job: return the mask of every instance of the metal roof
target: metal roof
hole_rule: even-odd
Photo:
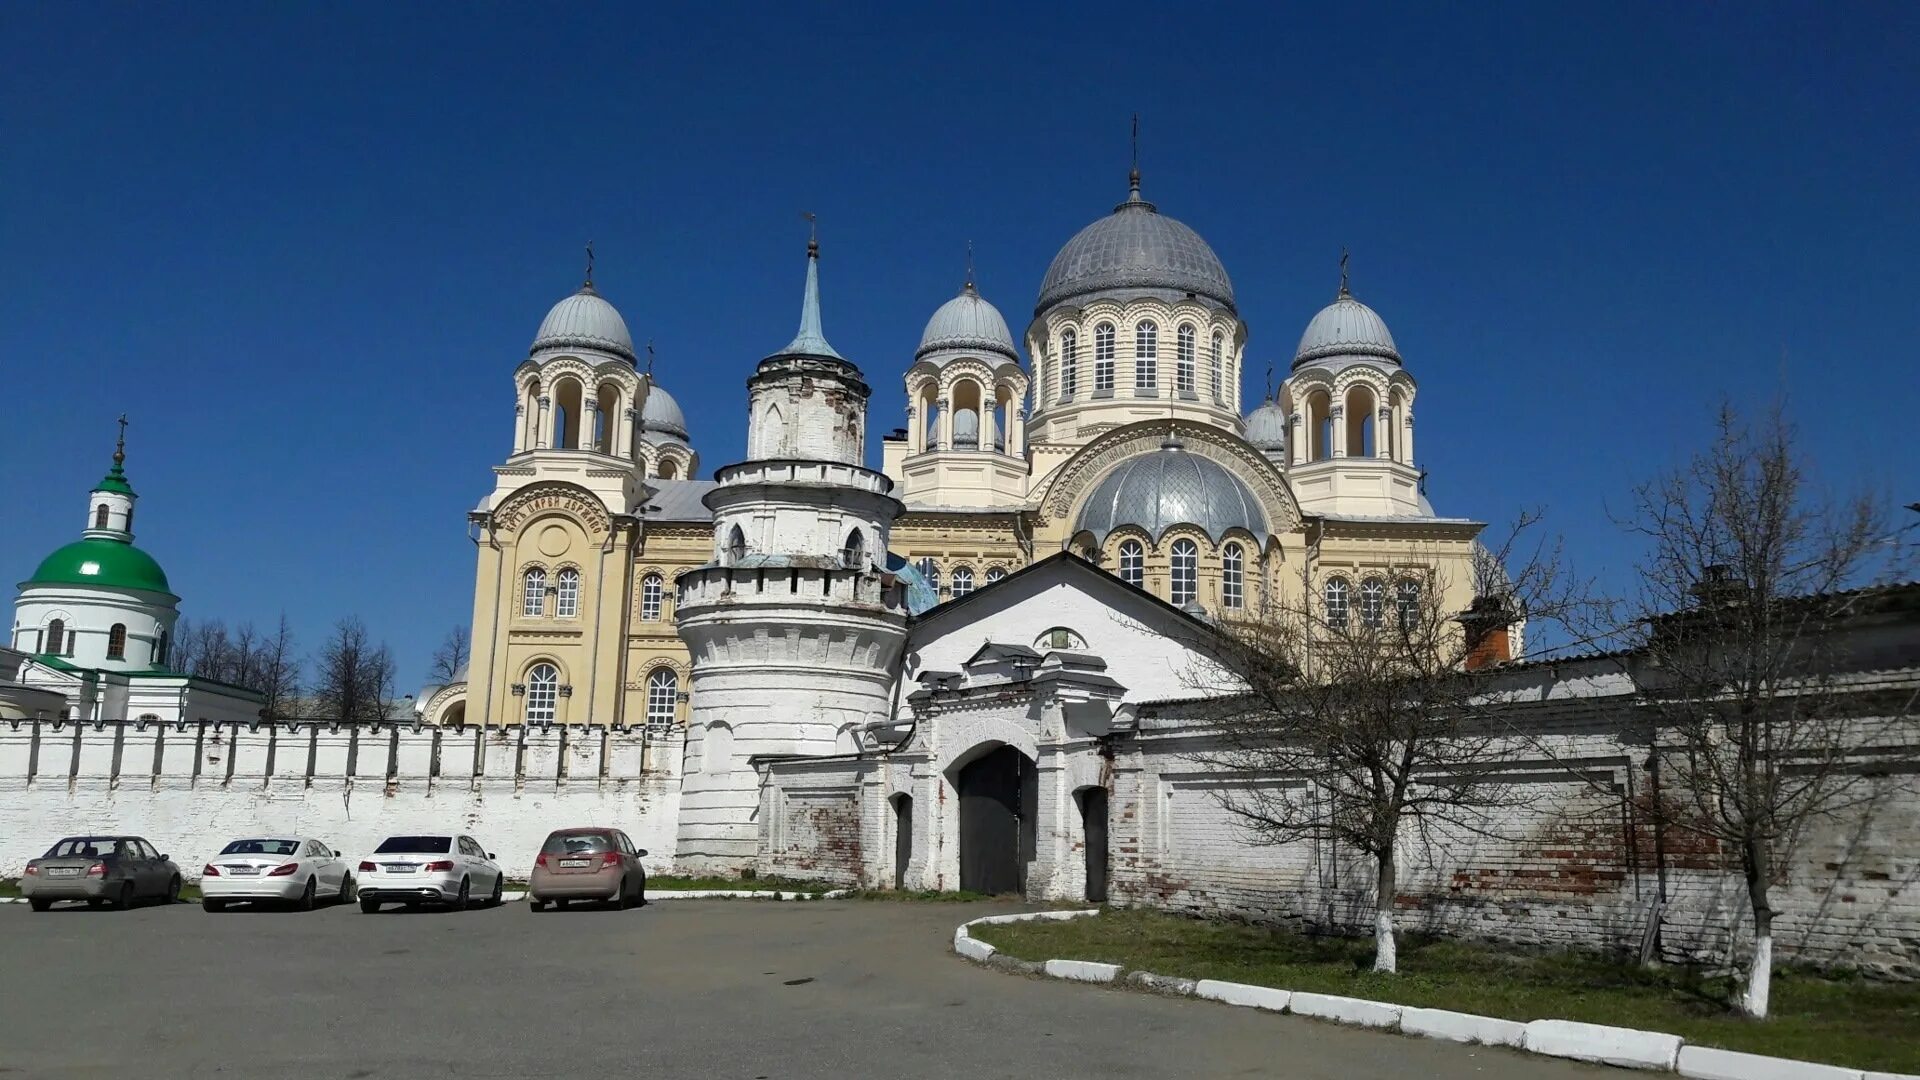
[[[1158,290],[1177,298],[1189,293],[1217,302],[1233,312],[1236,308],[1232,284],[1222,263],[1206,241],[1185,224],[1159,213],[1155,205],[1141,198],[1137,185],[1126,201],[1117,205],[1113,213],[1086,226],[1059,251],[1046,272],[1036,305],[1036,315],[1057,303],[1108,294]]]
[[[1269,532],[1263,507],[1245,483],[1224,466],[1208,458],[1186,451],[1180,442],[1170,440],[1159,450],[1138,455],[1119,464],[1097,484],[1079,511],[1074,531],[1091,531],[1098,541],[1119,527],[1130,525],[1140,527],[1156,538],[1176,524],[1196,525],[1217,542],[1232,528],[1245,529],[1263,544]]]

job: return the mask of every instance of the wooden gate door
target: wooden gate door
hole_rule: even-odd
[[[1025,756],[1012,746],[1004,746],[964,766],[959,774],[960,887],[964,890],[991,895],[1021,892],[1023,884],[1021,873],[1025,834],[1022,819],[1022,790],[1033,771]]]
[[[1108,853],[1109,817],[1108,813],[1109,795],[1105,788],[1089,788],[1082,793],[1081,802],[1085,840],[1085,899],[1091,903],[1101,903],[1107,900],[1108,891],[1109,857]]]

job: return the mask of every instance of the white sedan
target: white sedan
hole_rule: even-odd
[[[410,909],[425,904],[445,905],[458,909],[468,908],[480,897],[487,906],[498,906],[503,899],[504,873],[492,855],[468,835],[399,835],[385,839],[368,858],[359,861],[356,880],[358,898],[363,912],[376,913],[382,904],[398,902]]]
[[[203,908],[210,912],[222,911],[232,902],[293,902],[302,910],[311,910],[318,900],[351,901],[356,887],[346,861],[326,844],[312,838],[282,836],[235,839],[203,867],[200,884]]]

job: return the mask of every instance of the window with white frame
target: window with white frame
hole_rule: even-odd
[[[957,598],[970,594],[974,586],[974,574],[970,567],[963,566],[955,569],[952,575],[951,595]]]
[[[547,576],[543,568],[529,568],[523,575],[523,615],[530,617],[540,616],[544,613]]]
[[[985,582],[988,584],[996,583],[1002,580],[1008,575],[1004,568],[995,566],[989,569],[985,576]]]
[[[1332,577],[1327,580],[1324,587],[1324,598],[1327,623],[1336,626],[1343,626],[1347,623],[1350,594],[1349,583],[1343,577]]]
[[[655,573],[649,573],[643,577],[641,585],[641,616],[644,621],[657,621],[662,617],[664,586],[662,575]]]
[[[1150,321],[1142,321],[1136,325],[1135,346],[1136,368],[1136,390],[1151,390],[1157,386],[1157,325]]]
[[[671,669],[662,667],[654,670],[648,677],[646,708],[646,722],[649,728],[659,731],[671,728],[676,721],[679,690],[677,673]]]
[[[933,592],[937,595],[940,588],[940,571],[934,560],[930,557],[924,557],[915,564],[921,575]]]
[[[1197,545],[1189,539],[1180,539],[1175,542],[1171,550],[1171,575],[1170,602],[1176,606],[1181,606],[1194,601],[1197,595]]]
[[[1196,351],[1195,330],[1191,324],[1182,324],[1177,330],[1176,361],[1176,380],[1175,389],[1179,392],[1189,394],[1195,392],[1196,378]]]
[[[1396,601],[1398,621],[1403,629],[1412,629],[1420,617],[1420,586],[1418,582],[1408,579],[1399,582],[1396,591]]]
[[[1239,543],[1229,543],[1222,550],[1222,585],[1221,596],[1223,608],[1238,610],[1244,607],[1244,568],[1243,549]]]
[[[528,671],[525,689],[525,720],[530,723],[549,722],[555,720],[558,694],[558,670],[551,664],[541,662]]]
[[[1075,395],[1077,388],[1077,336],[1074,330],[1069,329],[1063,332],[1061,340],[1061,363],[1060,370],[1061,400],[1069,400]]]
[[[1360,588],[1360,609],[1362,624],[1373,629],[1382,626],[1384,622],[1384,608],[1385,590],[1383,582],[1377,578],[1369,578],[1364,580]]]
[[[1115,363],[1115,327],[1110,323],[1100,323],[1095,330],[1094,377],[1094,392],[1112,391],[1114,387]]]
[[[1225,403],[1222,393],[1223,381],[1223,336],[1216,331],[1211,338],[1210,359],[1210,373],[1211,395],[1216,403]]]
[[[580,572],[576,569],[570,567],[560,570],[556,576],[556,593],[555,616],[562,618],[577,617],[579,605]]]
[[[1136,540],[1126,540],[1119,546],[1119,575],[1124,582],[1135,587],[1142,587],[1144,582],[1144,546]]]

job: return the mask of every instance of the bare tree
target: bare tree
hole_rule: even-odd
[[[1769,897],[1796,837],[1807,823],[1856,808],[1875,793],[1863,758],[1872,754],[1881,770],[1905,740],[1893,737],[1901,715],[1875,721],[1857,715],[1839,678],[1848,669],[1846,624],[1875,600],[1870,582],[1900,561],[1883,503],[1868,496],[1832,501],[1812,494],[1784,412],[1778,404],[1752,425],[1723,407],[1713,439],[1689,463],[1636,489],[1630,528],[1649,542],[1632,611],[1641,695],[1654,714],[1656,764],[1669,779],[1659,810],[1671,825],[1718,842],[1743,870],[1755,938],[1739,1008],[1755,1018],[1768,1014],[1774,913]]]
[[[387,645],[371,643],[365,624],[355,616],[339,622],[330,638],[322,647],[315,663],[313,694],[324,715],[349,722],[384,720],[392,708],[395,680],[394,663]]]
[[[261,639],[255,650],[253,665],[257,674],[254,686],[265,697],[265,715],[270,719],[282,719],[296,700],[300,691],[301,661],[296,651],[295,640],[286,616],[283,612],[272,634]]]
[[[448,633],[444,641],[432,656],[428,682],[448,685],[465,678],[464,670],[470,658],[470,641],[466,626],[455,625]]]
[[[1369,580],[1345,597],[1319,597],[1245,621],[1222,623],[1225,643],[1214,650],[1221,663],[1244,684],[1245,693],[1210,699],[1199,716],[1217,732],[1216,748],[1195,754],[1207,766],[1259,782],[1222,786],[1216,798],[1260,844],[1328,838],[1369,856],[1375,869],[1375,971],[1396,972],[1396,858],[1409,838],[1433,842],[1446,833],[1488,834],[1488,817],[1510,797],[1498,766],[1514,752],[1511,734],[1476,720],[1475,698],[1481,691],[1480,660],[1516,659],[1523,624],[1560,620],[1579,594],[1563,588],[1558,543],[1535,543],[1521,551],[1539,516],[1525,514],[1500,547],[1477,552],[1468,567],[1477,600],[1466,613],[1444,606],[1450,583],[1431,559],[1415,559]]]

